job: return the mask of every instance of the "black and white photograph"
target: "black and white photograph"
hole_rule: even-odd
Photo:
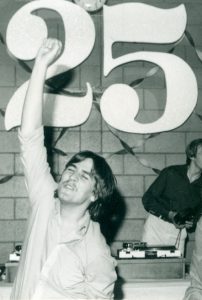
[[[139,0],[0,0],[0,300],[102,300],[202,300],[202,0]]]

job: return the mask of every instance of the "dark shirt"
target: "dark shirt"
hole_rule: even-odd
[[[200,214],[202,205],[202,175],[196,180],[191,183],[190,182],[187,176],[187,165],[177,165],[175,166],[171,166],[163,169],[157,178],[145,193],[142,200],[145,209],[149,212],[167,221],[168,221],[168,215],[169,211],[175,211],[183,214],[188,211],[194,211],[195,216]]]

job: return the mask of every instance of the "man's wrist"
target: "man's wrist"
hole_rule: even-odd
[[[44,61],[41,59],[39,59],[36,57],[34,65],[34,69],[37,71],[39,70],[41,72],[45,71],[46,73],[48,66],[48,64]]]

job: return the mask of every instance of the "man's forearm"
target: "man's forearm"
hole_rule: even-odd
[[[34,66],[30,80],[25,98],[23,109],[21,124],[21,131],[25,136],[31,133],[42,125],[43,100],[43,90],[44,84],[46,77],[46,73],[48,68],[56,59],[59,55],[61,51],[62,46],[61,42],[55,39],[45,39],[37,54]]]
[[[168,221],[168,217],[169,211],[168,207],[166,207],[166,200],[163,200],[159,195],[159,199],[156,195],[154,196],[152,192],[148,191],[143,195],[142,202],[144,207],[146,211],[150,213],[167,221]]]
[[[40,127],[42,124],[43,99],[43,90],[44,84],[47,68],[44,66],[36,62],[34,66],[28,87],[27,93],[25,99],[23,110],[21,126],[21,130],[22,134],[27,135],[28,135],[36,129]]]

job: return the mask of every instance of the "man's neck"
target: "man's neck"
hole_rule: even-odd
[[[88,212],[87,211],[85,207],[85,209],[81,206],[79,206],[72,204],[60,202],[60,214],[62,222],[70,224],[76,224],[85,217]]]
[[[192,163],[188,166],[187,175],[188,177],[190,182],[192,182],[198,179],[201,175],[202,170],[194,164]]]

